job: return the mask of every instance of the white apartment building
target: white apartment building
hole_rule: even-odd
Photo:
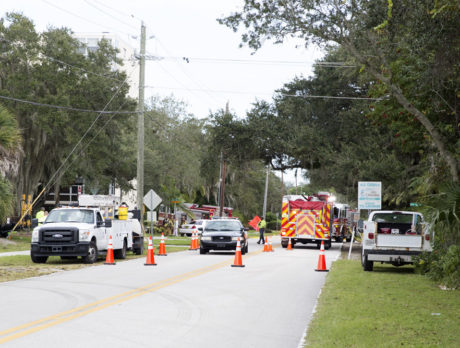
[[[138,99],[139,93],[139,67],[138,60],[136,57],[136,50],[125,40],[121,39],[119,35],[107,32],[100,33],[74,33],[73,36],[86,46],[82,47],[80,53],[85,55],[89,52],[93,52],[98,49],[98,44],[101,39],[106,39],[111,43],[113,47],[119,50],[118,56],[123,62],[122,66],[116,64],[113,66],[113,70],[121,69],[121,70],[126,72],[129,77],[128,82],[130,86],[129,96],[135,99]]]

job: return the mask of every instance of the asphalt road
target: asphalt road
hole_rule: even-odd
[[[199,251],[187,251],[172,253],[165,257],[155,257],[157,266],[144,266],[145,259],[138,259],[110,265],[103,265],[0,284],[0,343],[7,347],[231,347],[298,347],[302,339],[327,273],[314,271],[317,265],[319,252],[313,245],[296,247],[292,252],[282,248],[274,241],[275,253],[261,253],[263,247],[250,240],[249,254],[243,256],[244,269],[231,267],[234,259],[234,254],[224,252],[199,255]],[[340,255],[340,244],[335,244],[326,253],[327,268]]]

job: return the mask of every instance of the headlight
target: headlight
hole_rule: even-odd
[[[80,230],[79,233],[79,237],[80,241],[85,241],[89,240],[90,235],[90,231],[88,230]]]
[[[241,242],[243,239],[243,237],[236,237],[232,237],[232,241],[237,241],[238,239],[239,238]]]
[[[37,243],[39,240],[39,229],[34,229],[32,233],[31,242],[33,243]]]
[[[202,235],[201,240],[206,241],[211,241],[212,237],[211,239],[211,236],[203,236]]]

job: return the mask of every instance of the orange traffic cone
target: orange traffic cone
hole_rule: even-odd
[[[195,249],[198,250],[200,248],[199,243],[199,236],[198,231],[199,230],[195,229]]]
[[[165,249],[164,233],[162,233],[160,244],[158,256],[167,256]]]
[[[241,248],[240,239],[238,236],[237,243],[235,254],[234,264],[231,265],[231,267],[244,267],[246,266],[242,264],[242,259]]]
[[[191,242],[189,250],[195,250],[195,231],[193,230],[191,238]]]
[[[317,268],[315,271],[323,272],[327,272],[329,271],[326,267],[326,263],[324,249],[324,241],[322,241],[321,244],[320,254],[319,256]]]
[[[268,243],[268,239],[269,238],[265,237],[265,240],[263,252],[268,252],[269,250]]]
[[[112,240],[112,236],[110,234],[109,239],[108,247],[106,257],[106,262],[103,264],[110,265],[115,265],[114,257]]]
[[[293,250],[291,240],[291,238],[289,238],[289,240],[287,250]]]
[[[272,244],[272,240],[270,237],[269,242],[268,251],[270,252],[274,252],[274,250]]]
[[[156,266],[156,264],[154,258],[154,254],[152,238],[150,235],[149,240],[147,255],[145,266]]]

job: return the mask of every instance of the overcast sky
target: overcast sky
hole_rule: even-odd
[[[282,45],[274,45],[270,42],[266,42],[261,50],[254,53],[249,48],[239,48],[241,33],[235,33],[227,27],[218,24],[216,19],[238,10],[242,5],[242,0],[81,0],[1,0],[1,15],[4,16],[6,12],[17,11],[32,19],[38,32],[45,30],[48,26],[69,28],[75,32],[108,32],[115,33],[139,50],[139,37],[141,20],[145,22],[147,33],[147,51],[149,55],[162,58],[161,60],[151,60],[146,63],[146,98],[153,95],[168,96],[172,95],[188,104],[188,111],[200,119],[219,109],[224,108],[228,100],[231,110],[242,118],[256,100],[271,100],[274,91],[297,76],[309,76],[312,71],[312,63],[323,55],[318,48],[305,49],[301,42],[291,41]],[[182,57],[190,59],[188,64]]]

